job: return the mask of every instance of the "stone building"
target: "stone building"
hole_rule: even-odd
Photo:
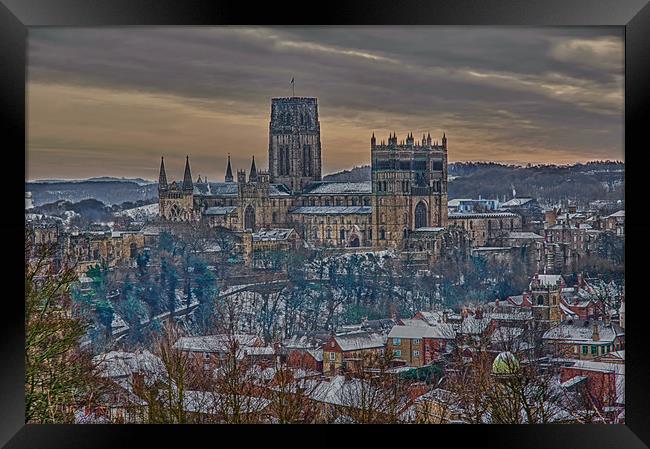
[[[522,232],[522,220],[520,215],[510,212],[489,212],[487,213],[457,213],[449,214],[448,221],[450,226],[456,226],[468,231],[473,246],[478,247],[489,245],[499,246],[503,244],[502,240],[507,239],[510,232]]]
[[[387,142],[378,144],[374,132],[371,138],[372,182],[327,182],[321,180],[321,150],[320,125],[316,98],[290,97],[272,99],[269,132],[269,171],[258,171],[253,157],[248,177],[245,170],[238,170],[235,180],[229,156],[224,182],[212,182],[199,178],[193,183],[188,156],[182,182],[168,182],[164,162],[161,161],[159,181],[160,217],[168,221],[184,221],[203,220],[211,226],[218,226],[240,232],[256,232],[261,229],[294,228],[309,245],[332,247],[403,247],[406,239],[419,228],[445,227],[447,223],[447,137],[443,134],[441,143],[433,142],[429,134],[417,142],[410,133],[405,141],[399,142],[395,133],[391,134]]]

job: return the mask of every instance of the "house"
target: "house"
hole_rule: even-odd
[[[439,424],[460,423],[464,422],[464,411],[460,405],[460,399],[457,394],[440,388],[436,388],[422,395],[415,400],[415,422],[421,424]]]
[[[367,356],[376,355],[383,352],[385,345],[385,338],[381,334],[371,333],[363,331],[358,331],[337,335],[332,335],[329,340],[324,343],[322,347],[323,353],[323,373],[329,375],[335,375],[341,372],[360,372],[363,366],[363,358]]]
[[[625,349],[624,330],[615,324],[597,320],[568,320],[550,329],[543,334],[542,340],[548,350],[560,357],[584,360],[591,360],[606,354]]]
[[[167,372],[164,364],[161,359],[147,350],[134,352],[114,351],[93,356],[93,363],[96,367],[100,376],[109,381],[108,388],[102,392],[103,397],[101,401],[103,405],[97,409],[91,410],[84,410],[75,418],[80,422],[89,422],[92,416],[92,422],[101,422],[101,419],[106,419],[110,422],[136,423],[148,421],[148,404],[144,397],[144,388],[153,388],[167,378]]]
[[[625,210],[620,210],[604,218],[605,224],[605,229],[616,233],[617,236],[624,236],[625,220]]]
[[[274,348],[264,346],[262,339],[256,335],[238,334],[229,335],[227,334],[219,334],[215,335],[182,337],[177,340],[173,347],[189,355],[194,362],[196,367],[203,367],[204,370],[213,369],[222,361],[231,354],[235,354],[236,358],[240,360],[245,358],[254,359],[267,359],[272,358],[275,352]]]
[[[447,352],[448,346],[456,339],[456,332],[453,326],[447,323],[439,323],[434,326],[422,325],[411,326],[403,325],[394,326],[388,335],[387,346],[387,350],[392,354],[396,361],[402,361],[409,366],[419,366],[428,365],[439,359],[441,353]]]
[[[584,387],[593,401],[601,410],[610,407],[624,407],[625,401],[625,365],[621,363],[611,363],[599,361],[583,360],[577,360],[573,364],[560,367],[560,381],[565,382],[583,383]]]

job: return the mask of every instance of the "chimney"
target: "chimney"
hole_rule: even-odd
[[[592,328],[593,329],[592,338],[593,341],[599,341],[600,339],[599,331],[599,327],[597,322],[594,322]]]

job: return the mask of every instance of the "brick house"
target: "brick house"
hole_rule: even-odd
[[[341,372],[359,372],[362,367],[363,357],[367,355],[378,354],[384,351],[385,343],[385,338],[379,334],[358,331],[344,334],[331,336],[322,346],[323,354],[323,373],[329,375],[335,375]]]
[[[560,357],[584,360],[591,360],[608,353],[622,350],[625,346],[625,334],[623,329],[615,324],[597,320],[568,320],[546,331],[542,338],[544,343],[548,350]]]
[[[406,365],[413,366],[421,366],[428,365],[438,360],[440,353],[446,352],[449,345],[456,339],[456,332],[451,324],[444,323],[440,323],[435,326],[410,326],[398,325],[393,327],[388,335],[387,346],[387,350],[391,352],[396,360],[405,362]]]

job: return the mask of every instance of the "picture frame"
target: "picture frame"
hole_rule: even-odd
[[[4,295],[4,325],[1,329],[2,379],[0,383],[0,442],[11,448],[28,447],[104,447],[149,445],[155,440],[166,445],[187,445],[188,440],[207,441],[216,446],[236,438],[259,438],[264,443],[271,439],[298,446],[335,434],[312,426],[258,426],[254,431],[233,426],[63,425],[25,425],[24,419],[24,310],[18,281],[21,264],[11,260],[19,255],[19,208],[24,208],[19,178],[25,167],[26,149],[26,45],[30,27],[47,26],[226,25],[236,24],[257,25],[403,25],[578,26],[620,26],[625,28],[625,199],[634,206],[627,211],[627,277],[628,305],[627,338],[626,425],[500,426],[414,426],[408,439],[415,437],[431,444],[446,439],[462,446],[469,443],[468,434],[477,440],[474,444],[496,444],[503,448],[641,448],[650,446],[650,406],[647,319],[650,315],[650,308],[642,296],[649,223],[643,216],[643,194],[646,190],[642,170],[647,167],[646,129],[650,119],[650,5],[644,0],[607,1],[603,0],[539,1],[531,0],[377,1],[333,2],[306,5],[295,2],[255,5],[229,1],[111,0],[3,0],[0,4],[0,107],[5,127],[5,165],[8,170],[6,209],[3,219],[6,252],[4,278],[10,287]],[[395,433],[391,426],[370,426],[359,428],[348,426],[334,432],[339,436],[329,444],[346,444],[355,438],[381,441]],[[402,433],[401,444],[409,444]]]

